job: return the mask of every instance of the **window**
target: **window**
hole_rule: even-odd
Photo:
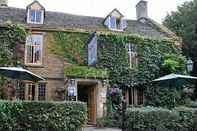
[[[44,83],[40,83],[37,85],[38,84],[28,83],[27,86],[27,90],[26,88],[27,92],[27,96],[28,94],[27,99],[30,100],[39,100],[43,101],[46,100],[46,84]]]
[[[42,48],[43,40],[43,36],[41,35],[35,34],[37,35],[32,35],[28,36],[26,40],[25,55],[25,64],[34,64],[41,65],[42,63]]]
[[[128,54],[128,59],[129,67],[131,68],[135,68],[136,67],[138,63],[137,58],[136,46],[134,44],[130,44],[130,42],[127,46]]]
[[[136,105],[134,106],[139,105],[143,105],[144,103],[144,89],[135,87],[131,87],[133,88],[129,88],[128,91],[128,99],[127,97],[128,101],[128,104],[131,105]]]
[[[110,21],[110,28],[112,29],[116,29],[116,18],[111,16]]]
[[[46,93],[45,95],[46,89],[46,84],[44,83],[40,83],[38,87],[38,92],[39,90],[38,95],[38,100],[45,100],[45,97]]]
[[[21,82],[19,84],[20,89],[19,87],[16,91],[17,93],[17,98],[20,100],[25,100],[25,83]]]
[[[34,88],[36,88],[35,84],[28,84],[28,100],[35,100],[35,93],[36,89]]]
[[[126,27],[126,20],[122,19],[124,18],[119,18],[112,16],[108,17],[110,18],[109,21],[109,28],[112,30],[123,31]]]
[[[43,15],[44,11],[42,10],[37,10],[29,9],[28,13],[29,11],[28,16],[28,23],[39,24],[43,24],[44,13]]]
[[[144,103],[144,93],[143,89],[139,88],[138,90],[137,88],[137,105],[143,105]]]

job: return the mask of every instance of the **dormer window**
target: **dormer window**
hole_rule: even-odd
[[[44,23],[43,22],[43,18],[42,15],[43,17],[43,12],[39,10],[29,10],[29,23],[40,24]]]
[[[117,31],[124,31],[124,30],[126,27],[126,21],[127,20],[123,19],[123,15],[116,9],[114,9],[107,17],[104,23],[104,25],[106,25],[110,30]]]
[[[28,6],[27,7],[27,23],[34,24],[43,24],[44,22],[44,9],[41,4],[37,1],[35,1]]]

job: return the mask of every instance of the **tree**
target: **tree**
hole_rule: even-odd
[[[197,76],[197,36],[197,0],[192,0],[194,1],[186,2],[180,6],[178,6],[178,10],[174,12],[171,12],[171,14],[168,14],[163,22],[163,24],[173,31],[174,32],[180,37],[182,37],[183,43],[183,47],[182,47],[184,55],[188,57],[191,57],[194,62],[194,69],[192,73],[195,76]],[[193,97],[193,99],[197,99],[197,82],[195,85],[195,89]]]
[[[182,37],[183,41],[183,52],[187,57],[191,57],[193,60],[197,60],[197,50],[196,52],[197,46],[197,8],[197,0],[194,0],[190,2],[185,2],[183,5],[179,6],[178,5],[178,10],[167,15],[163,22],[163,24],[173,31],[174,32],[180,37]]]

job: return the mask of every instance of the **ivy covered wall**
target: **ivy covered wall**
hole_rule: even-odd
[[[109,34],[100,34],[98,38],[99,38],[98,43],[98,62],[97,66],[101,68],[106,67],[107,67],[108,71],[109,71],[111,83],[115,83],[120,85],[121,86],[127,86],[140,85],[148,83],[152,80],[164,74],[160,74],[163,73],[161,69],[163,62],[165,58],[166,54],[174,54],[175,57],[182,57],[179,59],[184,59],[181,54],[181,49],[177,46],[173,40],[169,39],[163,39],[157,40],[143,37],[135,35],[131,35]],[[130,69],[128,64],[128,50],[125,48],[127,43],[131,43],[136,45],[137,47],[137,51],[138,65],[136,68]],[[184,72],[185,68],[184,68],[180,70],[180,72]]]
[[[181,49],[177,46],[173,40],[169,39],[162,39],[158,40],[135,35],[131,35],[118,33],[97,33],[98,39],[98,60],[96,68],[103,69],[107,69],[109,73],[109,77],[110,83],[115,83],[121,86],[129,86],[147,83],[156,77],[160,76],[163,62],[166,54],[172,54],[175,56],[181,56]],[[55,54],[59,56],[69,63],[74,64],[80,65],[87,66],[87,44],[91,35],[88,33],[52,32],[50,34],[51,39],[53,39],[53,42],[51,42],[50,51]],[[129,68],[128,57],[127,49],[125,48],[127,43],[134,43],[137,47],[138,67],[131,69]],[[184,71],[184,69],[180,71]]]
[[[155,106],[163,106],[168,107],[170,102],[170,107],[175,105],[174,101],[168,101],[176,98],[177,103],[182,98],[180,93],[176,93],[179,92],[175,87],[172,93],[170,89],[164,87],[167,90],[163,91],[163,87],[156,87],[150,84],[152,80],[164,75],[171,73],[185,73],[185,57],[181,55],[181,47],[174,43],[178,43],[172,39],[156,39],[146,38],[141,36],[128,34],[114,33],[109,33],[97,32],[98,43],[97,56],[98,60],[95,68],[91,68],[87,66],[87,44],[91,35],[92,34],[86,33],[79,33],[57,32],[52,32],[49,36],[55,40],[52,44],[51,42],[51,47],[50,51],[55,54],[59,56],[72,65],[73,66],[65,67],[65,75],[74,77],[75,76],[87,78],[87,77],[96,78],[106,79],[108,77],[110,84],[116,84],[120,87],[130,87],[135,86],[145,88],[145,95],[149,101],[148,100],[148,104]],[[131,43],[136,45],[137,52],[138,64],[135,68],[129,68],[128,57],[128,50],[126,47],[127,43]],[[106,75],[102,75],[103,72]]]
[[[20,58],[20,54],[19,50],[20,44],[24,44],[25,42],[26,36],[26,32],[24,28],[18,25],[15,25],[8,22],[7,24],[6,22],[4,27],[0,27],[0,66],[7,66],[19,64],[18,61],[19,63]]]
[[[17,66],[18,64],[22,64],[21,57],[21,52],[20,47],[24,45],[26,37],[26,32],[24,28],[18,25],[11,24],[9,21],[7,24],[6,22],[4,27],[0,27],[0,66]],[[5,79],[0,76],[0,99],[4,98],[3,90],[2,88],[5,81]],[[22,50],[22,55],[24,55],[23,52]]]

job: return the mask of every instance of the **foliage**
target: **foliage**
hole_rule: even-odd
[[[150,88],[146,88],[145,92],[146,100],[147,98],[146,105],[150,105],[156,107],[161,107],[168,108],[170,109],[176,107],[174,106],[183,105],[187,102],[187,96],[183,93],[182,88],[172,87],[167,86],[169,85],[163,86],[152,85],[148,87]]]
[[[50,51],[64,59],[68,62],[74,64],[84,65],[86,62],[86,54],[87,56],[86,46],[87,40],[88,42],[89,35],[84,33],[79,33],[61,32],[51,32],[53,33],[49,33],[49,42],[50,46],[49,47]]]
[[[126,119],[127,117],[126,124],[127,130],[146,131],[150,130],[157,131],[196,131],[197,128],[196,127],[197,117],[196,110],[191,108],[182,107],[178,107],[173,110],[171,110],[160,108],[148,107],[145,107],[141,108],[131,108],[127,110]]]
[[[178,5],[178,10],[176,11],[171,12],[171,14],[168,14],[163,22],[163,24],[173,31],[174,32],[180,37],[183,39],[183,50],[184,54],[188,57],[192,57],[195,61],[197,57],[197,54],[195,50],[197,48],[196,37],[197,39],[196,28],[196,23],[197,17],[196,19],[197,11],[197,0],[192,0],[194,1],[185,2],[183,5],[179,6]]]
[[[98,60],[95,71],[91,71],[95,68],[79,67],[75,66],[65,67],[65,75],[71,76],[86,77],[104,77],[100,73],[96,73],[98,69],[107,69],[108,78],[111,85],[116,84],[121,88],[134,86],[143,87],[148,83],[150,83],[152,80],[161,76],[165,73],[167,73],[166,70],[170,72],[178,71],[180,73],[185,73],[185,64],[184,66],[185,58],[181,54],[181,49],[179,45],[178,47],[175,40],[169,39],[156,39],[148,38],[131,34],[113,33],[106,33],[100,32],[97,33],[98,43],[97,56]],[[51,41],[50,48],[52,52],[59,56],[64,58],[68,62],[72,63],[80,64],[74,56],[73,53],[76,52],[80,55],[83,62],[81,63],[85,64],[87,60],[87,46],[88,38],[91,35],[87,33],[76,33],[60,32],[50,33],[51,39],[55,39],[55,42]],[[127,43],[131,43],[135,44],[137,48],[136,52],[137,52],[138,65],[134,68],[130,69],[128,61],[128,50],[126,49]],[[148,96],[155,102],[156,102],[153,98],[160,95],[153,94],[153,92],[148,92]],[[178,94],[176,102],[179,102],[179,95],[176,90],[172,92],[174,93],[168,95],[172,96]],[[161,100],[160,104],[169,99],[172,101],[171,97],[166,97],[166,99]],[[76,48],[76,50],[72,52],[72,48]],[[148,88],[152,87],[146,86]],[[110,103],[110,101],[107,102]]]
[[[0,66],[16,66],[17,64],[21,64],[20,61],[20,54],[19,47],[24,43],[25,43],[26,36],[26,32],[24,28],[21,26],[12,24],[9,22],[8,22],[3,25],[5,26],[1,26],[0,29]],[[4,97],[4,95],[2,89],[4,82],[4,77],[3,79],[0,75],[0,99]]]
[[[107,116],[103,116],[105,117],[97,118],[97,122],[95,123],[97,123],[97,127],[117,127],[114,125],[115,121],[114,123],[115,119],[114,121],[113,117]]]
[[[18,101],[14,102],[6,101],[0,101],[0,130],[5,130],[10,131],[18,129],[29,130],[33,130],[48,129],[60,131],[76,131],[76,129],[79,129],[86,120],[86,112],[87,110],[85,104],[77,102],[36,102]]]
[[[164,59],[162,64],[162,68],[163,72],[167,73],[165,74],[176,73],[181,73],[186,72],[186,58],[179,54],[164,54],[164,58],[162,59]]]
[[[18,25],[14,25],[8,22],[9,23],[6,23],[4,27],[0,27],[0,66],[14,65],[18,64],[18,60],[19,60],[16,52],[17,52],[18,45],[25,42],[26,36],[26,32],[24,28]]]
[[[172,54],[179,55],[181,52],[180,48],[176,46],[175,41],[170,39],[161,39],[157,40],[157,39],[146,38],[141,36],[125,34],[117,33],[101,33],[97,33],[98,39],[98,58],[97,67],[103,69],[107,68],[109,72],[110,83],[112,84],[117,83],[120,87],[131,86],[138,84],[142,84],[150,82],[153,79],[161,75],[158,73],[160,72],[162,61],[163,56],[167,53]],[[80,33],[58,32],[54,32],[49,34],[50,42],[50,51],[59,56],[65,59],[68,63],[83,65],[87,63],[87,46],[88,40],[91,35],[87,33]],[[125,48],[127,43],[133,43],[137,46],[138,62],[138,67],[131,69],[129,67],[127,49]],[[83,71],[79,71],[79,73]]]
[[[101,68],[107,68],[109,72],[110,82],[111,84],[115,83],[119,85],[120,87],[124,87],[136,85],[142,85],[146,83],[148,83],[153,79],[161,75],[158,73],[160,72],[162,61],[164,54],[168,53],[172,54],[177,54],[177,55],[181,54],[180,48],[176,46],[172,40],[168,39],[155,40],[155,39],[146,38],[134,35],[116,34],[99,34],[98,39],[98,62],[97,66]],[[126,47],[125,49],[127,43],[132,43],[136,45],[137,47],[138,67],[131,69],[129,67],[127,51]]]
[[[117,87],[113,87],[109,89],[107,95],[108,99],[110,99],[112,103],[112,108],[114,112],[119,109],[122,102],[122,91]]]
[[[106,78],[108,77],[108,73],[107,70],[103,69],[99,69],[91,67],[85,66],[71,65],[67,65],[67,67],[66,65],[64,69],[64,73],[66,76],[73,77],[78,77],[93,78]]]

